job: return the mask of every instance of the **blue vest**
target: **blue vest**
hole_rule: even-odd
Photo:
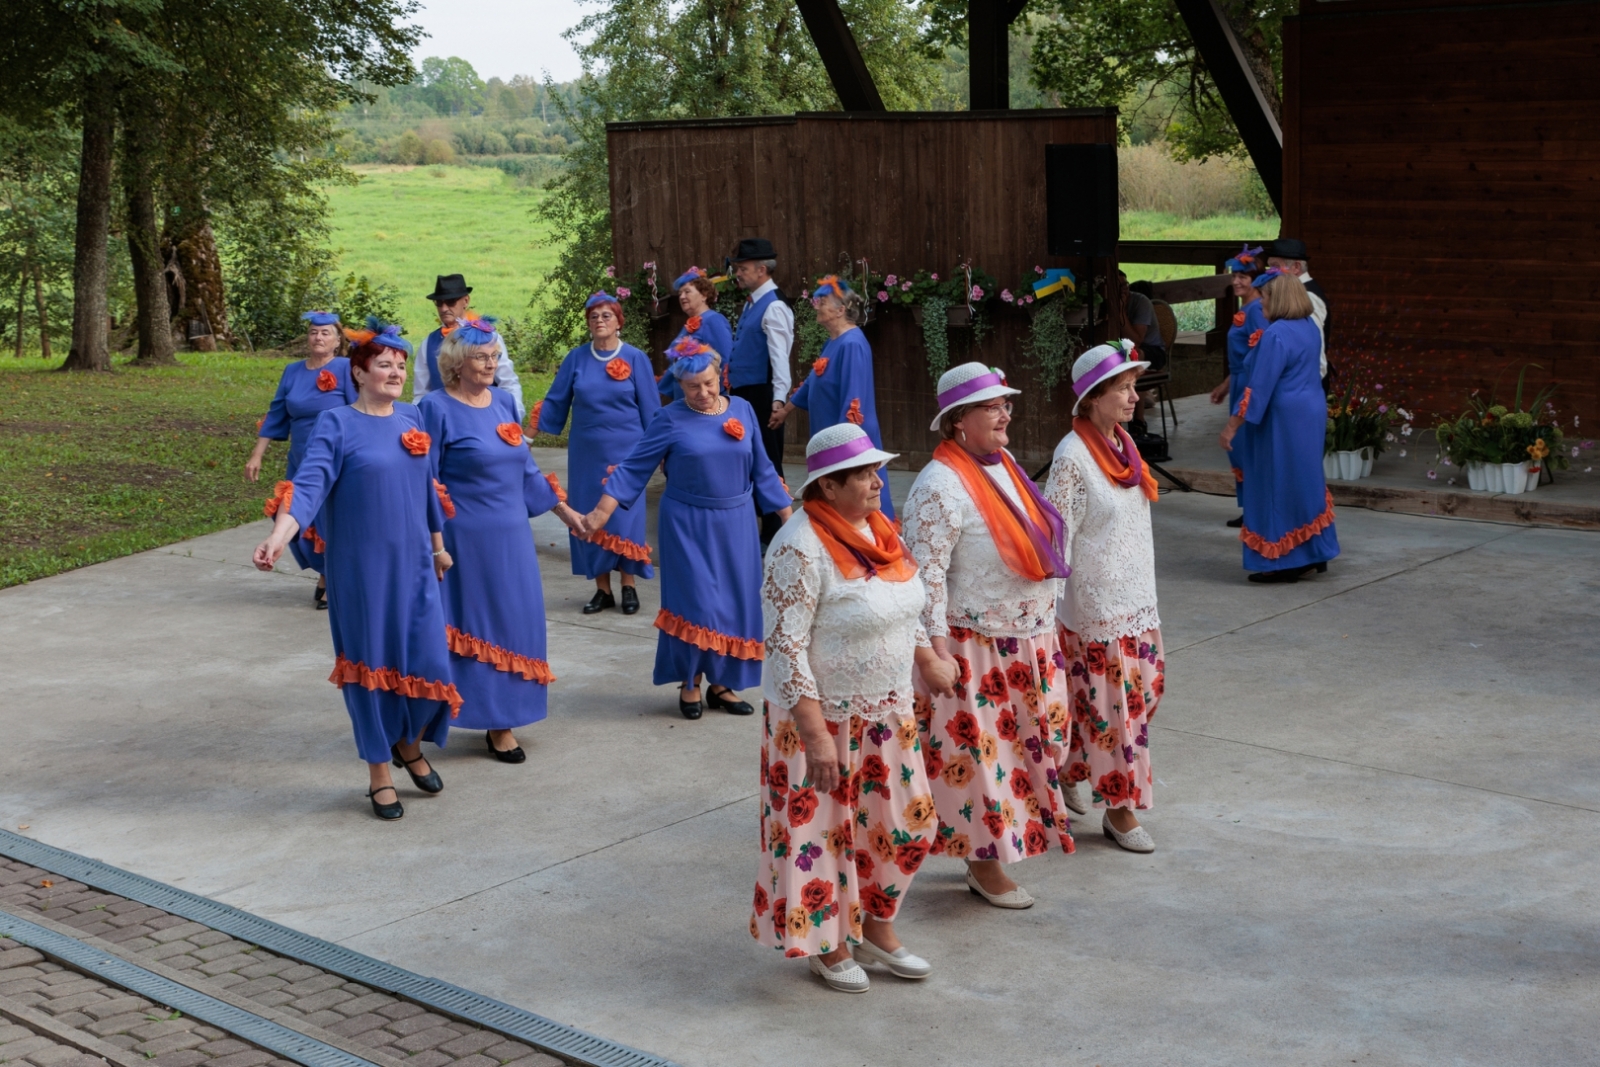
[[[730,361],[729,384],[732,389],[769,383],[771,379],[771,366],[766,336],[762,327],[762,318],[772,302],[777,299],[777,290],[773,289],[752,304],[748,301],[739,318]]]
[[[424,358],[429,374],[429,392],[442,387],[439,368],[437,358],[444,338],[441,329],[436,329],[426,337],[424,347]]]

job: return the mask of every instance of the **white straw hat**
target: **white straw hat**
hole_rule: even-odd
[[[812,436],[807,446],[807,478],[800,488],[800,492],[823,474],[870,465],[880,466],[899,456],[876,448],[863,428],[849,421],[822,429]]]
[[[1109,377],[1131,370],[1141,370],[1150,366],[1150,362],[1131,359],[1137,347],[1134,341],[1124,339],[1115,344],[1103,344],[1090,349],[1078,357],[1072,368],[1072,387],[1077,398],[1071,412],[1076,418],[1083,397],[1099,383]]]
[[[929,429],[938,432],[941,418],[954,408],[1007,395],[1021,395],[1019,390],[1007,386],[1004,372],[998,368],[990,367],[978,362],[969,362],[946,371],[939,379],[937,393],[940,409]]]

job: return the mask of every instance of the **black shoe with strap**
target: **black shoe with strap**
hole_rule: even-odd
[[[737,698],[733,691],[725,687],[707,688],[706,701],[707,707],[713,710],[720,709],[734,715],[745,716],[754,715],[754,708],[748,703]]]
[[[442,791],[443,787],[442,781],[436,769],[430,768],[427,774],[420,776],[412,770],[412,766],[418,763],[428,763],[426,759],[419,751],[419,756],[411,760],[407,760],[400,754],[397,743],[391,749],[394,764],[404,768],[416,787],[425,793],[436,794]]]
[[[704,702],[698,699],[692,702],[683,700],[683,692],[688,687],[680,686],[679,709],[682,716],[689,720],[697,720],[701,718],[704,710]]]
[[[487,746],[494,758],[501,762],[511,764],[520,764],[526,760],[525,752],[520,745],[508,750],[501,750],[495,747],[492,733],[486,732],[486,740]]]
[[[1229,528],[1242,528],[1244,519],[1242,515],[1234,519],[1227,521],[1225,525]]]
[[[621,593],[621,610],[624,615],[634,615],[640,610],[640,603],[635,587],[628,585],[623,585]]]
[[[582,609],[582,613],[586,615],[594,614],[607,609],[614,608],[616,604],[614,596],[609,592],[597,590],[593,597]]]
[[[366,795],[371,802],[374,813],[380,820],[390,821],[397,820],[403,817],[404,811],[403,807],[399,801],[397,791],[392,786],[382,786],[370,791]],[[395,793],[395,802],[388,804],[382,804],[376,799],[377,795],[387,791]]]
[[[314,606],[316,610],[328,610],[328,605],[326,595],[326,587],[319,585],[314,590]]]

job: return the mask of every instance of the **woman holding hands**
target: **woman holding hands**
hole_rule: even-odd
[[[1258,291],[1251,285],[1261,262],[1262,247],[1245,247],[1237,256],[1227,261],[1233,295],[1240,300],[1241,307],[1234,315],[1226,338],[1228,377],[1211,391],[1210,399],[1213,404],[1227,403],[1230,414],[1236,410],[1245,385],[1248,372],[1247,361],[1267,325]],[[1235,479],[1236,499],[1242,509],[1244,502],[1244,458],[1247,443],[1236,437],[1230,457],[1230,465]],[[1242,527],[1243,515],[1226,523],[1231,528]]]
[[[714,309],[719,295],[715,284],[701,267],[692,266],[673,283],[680,306],[687,317],[684,327],[673,341],[674,346],[686,338],[706,345],[721,356],[725,363],[731,352],[733,343],[732,328],[726,317]],[[667,372],[658,383],[659,391],[669,402],[681,398],[682,390],[675,377]]]

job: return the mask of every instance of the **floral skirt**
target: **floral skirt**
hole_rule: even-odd
[[[1068,710],[1060,685],[1065,664],[1053,632],[1029,638],[992,637],[952,626],[947,643],[961,670],[954,697],[917,693],[916,705],[925,766],[938,816],[942,851],[959,858],[1012,862],[1049,851],[1052,831],[1064,852],[1075,851],[1068,816],[1061,795],[1057,769],[1067,743]]]
[[[1113,641],[1090,641],[1062,626],[1059,638],[1070,664],[1068,681],[1072,703],[1070,748],[1066,764],[1067,782],[1090,781],[1095,807],[1150,809],[1154,804],[1147,729],[1164,691],[1164,662],[1160,629],[1151,629],[1136,637],[1125,636]]]
[[[924,772],[916,721],[911,715],[870,724],[853,716],[848,725],[829,723],[838,751],[831,756],[849,769],[849,777],[831,793],[818,795],[811,785],[799,732],[790,712],[766,703],[761,758],[761,858],[749,931],[759,942],[792,957],[825,954],[862,940],[863,912],[883,921],[893,920],[915,874],[928,853],[939,851],[934,804]]]

